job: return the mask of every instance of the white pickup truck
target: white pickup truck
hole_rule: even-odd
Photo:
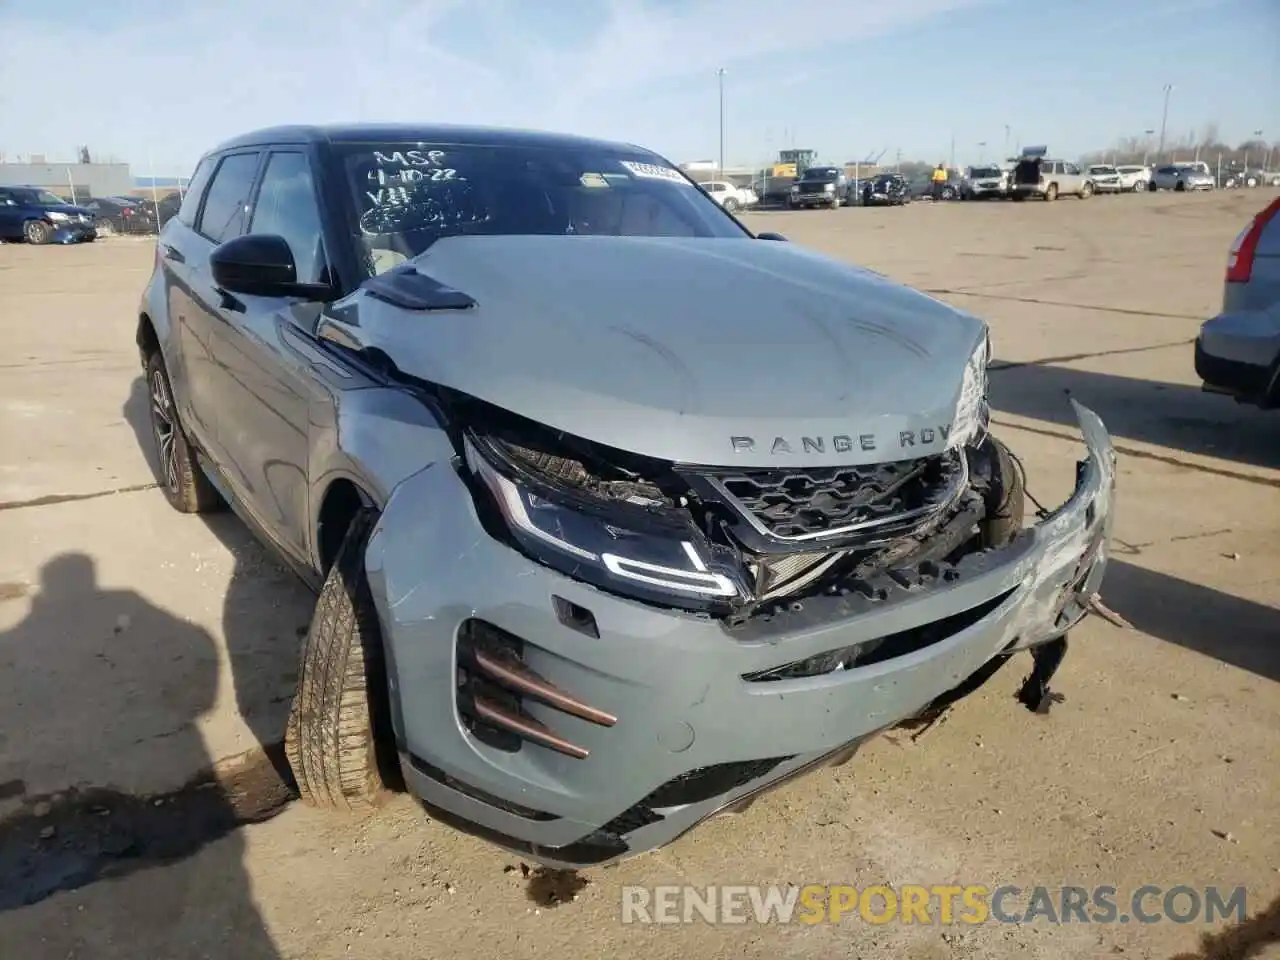
[[[700,184],[701,188],[713,199],[731,212],[758,204],[758,198],[750,188],[739,187],[730,182],[724,181],[708,181]]]

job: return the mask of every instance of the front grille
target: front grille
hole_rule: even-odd
[[[782,763],[793,758],[783,757],[746,761],[728,762],[694,769],[671,779],[648,795],[640,804],[648,808],[665,808],[697,803],[722,795],[764,775]]]
[[[886,527],[935,514],[952,504],[963,490],[967,477],[964,456],[955,450],[943,454],[904,461],[861,466],[783,470],[744,470],[711,478],[732,506],[739,510],[757,529],[778,540],[802,541]]]

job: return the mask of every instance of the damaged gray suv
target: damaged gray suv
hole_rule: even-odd
[[[664,845],[712,815],[741,810],[763,791],[819,766],[846,761],[866,738],[903,723],[927,724],[1021,650],[1032,651],[1022,701],[1043,712],[1068,630],[1088,611],[1107,564],[1115,460],[1101,420],[1077,405],[1084,446],[1069,501],[1024,529],[1021,465],[987,430],[988,333],[983,321],[889,280],[745,228],[665,159],[639,147],[550,135],[459,127],[357,127],[269,129],[228,142],[201,159],[180,212],[163,230],[137,325],[164,494],[177,510],[194,513],[229,505],[319,592],[284,741],[301,798],[328,809],[367,808],[391,789],[407,789],[438,817],[549,866],[600,864]]]

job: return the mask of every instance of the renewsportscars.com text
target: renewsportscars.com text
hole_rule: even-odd
[[[1245,888],[1144,885],[1123,893],[1113,886],[1058,886],[914,885],[857,887],[817,884],[801,886],[767,886],[755,885],[622,887],[622,923],[801,923],[808,924],[850,922],[934,925],[1000,923],[1024,924],[1213,923],[1223,920],[1243,922],[1247,914]]]

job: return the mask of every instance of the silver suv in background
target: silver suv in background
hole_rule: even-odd
[[[1123,190],[1134,192],[1146,191],[1152,176],[1151,168],[1145,165],[1121,165],[1116,167]]]
[[[1097,193],[1119,193],[1124,189],[1118,169],[1114,165],[1096,164],[1088,167],[1087,175]]]
[[[1095,186],[1076,164],[1066,161],[1048,158],[1044,147],[1032,147],[1024,149],[1022,157],[1015,168],[1011,179],[1010,194],[1014,200],[1021,201],[1031,197],[1040,197],[1047,201],[1052,201],[1063,195],[1072,195],[1085,199],[1093,195]]]
[[[1280,197],[1253,218],[1237,237],[1230,249],[1225,277],[1222,311],[1202,325],[1195,347],[1194,365],[1206,391],[1227,394],[1242,402],[1266,408],[1280,407]]]
[[[1200,163],[1186,163],[1184,164],[1169,164],[1156,169],[1152,178],[1149,189],[1153,191],[1164,189],[1177,191],[1202,190],[1213,190],[1216,185],[1214,177],[1208,170],[1207,165]]]
[[[1007,196],[1009,175],[1007,171],[993,165],[969,167],[960,186],[960,196],[962,200],[1001,198]]]

